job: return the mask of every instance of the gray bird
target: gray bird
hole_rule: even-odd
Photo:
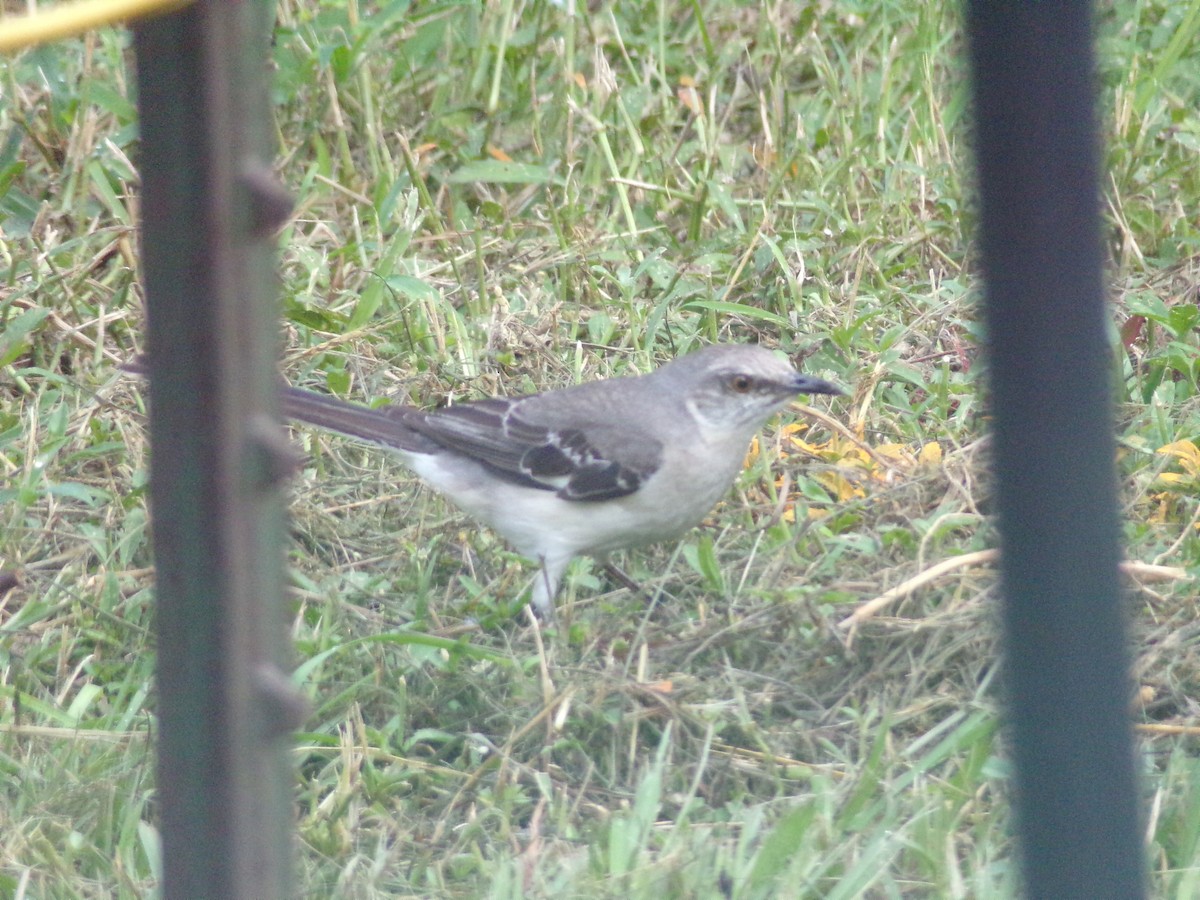
[[[489,399],[428,411],[397,404],[372,409],[295,387],[285,388],[282,408],[288,417],[381,446],[395,453],[427,483],[470,515],[503,535],[519,553],[539,562],[541,569],[532,591],[532,605],[539,616],[553,617],[553,601],[569,561],[580,554],[598,555],[676,537],[700,522],[729,489],[740,471],[749,442],[766,421],[799,394],[840,394],[844,391],[829,382],[799,373],[782,357],[759,346],[726,344],[707,347],[674,360],[646,375],[615,378],[509,399]]]

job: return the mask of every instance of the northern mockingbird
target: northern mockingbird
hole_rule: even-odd
[[[553,617],[553,600],[569,561],[580,554],[599,554],[675,537],[699,523],[731,486],[739,472],[752,437],[772,415],[800,394],[841,394],[830,382],[798,373],[781,356],[755,345],[712,345],[674,360],[649,374],[598,381],[527,396],[471,402],[426,412],[402,404],[370,408],[294,387],[285,388],[282,407],[288,417],[381,446],[398,454],[418,476],[470,515],[492,527],[524,555],[541,563],[532,593],[532,606],[542,617]]]

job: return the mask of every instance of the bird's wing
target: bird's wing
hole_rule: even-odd
[[[526,485],[553,491],[566,500],[594,501],[618,498],[636,492],[661,464],[662,444],[637,430],[623,425],[582,423],[578,418],[560,428],[534,422],[524,406],[536,396],[513,400],[495,399],[464,404],[426,413],[404,409],[403,424],[447,449],[481,462],[504,477]]]

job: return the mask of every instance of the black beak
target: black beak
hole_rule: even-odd
[[[797,374],[793,381],[792,388],[797,394],[819,394],[842,395],[846,393],[842,388],[830,382],[814,377],[801,374]]]

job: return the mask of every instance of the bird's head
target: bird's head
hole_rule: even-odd
[[[753,432],[762,426],[768,418],[800,394],[843,394],[843,390],[830,382],[798,372],[781,356],[759,346],[726,344],[710,346],[676,360],[661,369],[687,396],[687,404],[699,421],[709,428]]]

